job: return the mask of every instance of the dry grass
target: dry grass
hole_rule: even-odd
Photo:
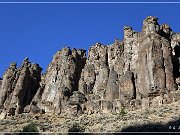
[[[144,110],[140,109],[135,111],[128,112],[124,116],[120,116],[117,112],[117,114],[97,114],[87,115],[83,114],[77,117],[63,116],[54,115],[46,114],[39,114],[35,115],[25,114],[21,114],[17,116],[8,117],[4,120],[0,120],[0,132],[13,132],[22,131],[23,127],[28,124],[28,123],[33,122],[38,126],[38,130],[41,132],[67,132],[70,127],[75,123],[78,123],[80,126],[85,127],[85,131],[90,132],[112,132],[119,131],[129,126],[141,125],[151,123],[164,123],[164,124],[170,121],[179,119],[180,117],[180,101],[178,101],[173,103],[159,106],[159,107],[154,108],[152,107]]]

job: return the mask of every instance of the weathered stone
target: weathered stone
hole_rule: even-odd
[[[178,33],[173,33],[171,37],[171,41],[172,53],[173,57],[172,55],[173,69],[173,74],[176,80],[178,80],[178,79],[180,76],[180,34]],[[178,89],[180,88],[180,84],[176,81],[176,82],[178,86],[177,90]]]
[[[35,114],[37,114],[41,112],[41,110],[37,105],[35,102],[34,104],[32,104],[30,109],[30,113]]]
[[[142,108],[146,108],[150,106],[158,106],[162,104],[174,102],[180,99],[180,94],[175,90],[180,89],[180,33],[173,33],[172,30],[168,24],[158,25],[158,18],[149,15],[143,22],[142,32],[136,32],[129,26],[124,26],[124,37],[122,41],[115,39],[114,43],[107,46],[100,43],[97,43],[89,48],[88,52],[88,56],[86,59],[86,51],[81,49],[71,49],[67,47],[60,50],[55,54],[45,73],[41,75],[41,69],[38,64],[33,64],[29,62],[28,58],[25,58],[21,66],[18,69],[16,63],[12,63],[3,76],[3,80],[0,78],[0,112],[3,119],[5,115],[13,115],[25,112],[34,114],[39,113],[49,113],[73,115],[77,115],[83,113],[90,114],[104,112],[102,113],[118,112],[123,107],[129,110],[133,110]]]
[[[106,95],[106,99],[112,102],[113,101],[116,99],[119,99],[119,84],[118,75],[116,71],[113,70],[115,69],[111,69],[109,74],[108,83],[107,81]]]
[[[14,85],[15,82],[16,84],[16,78],[17,80],[16,74],[17,72],[16,63],[11,63],[10,66],[6,71],[3,76],[3,79],[1,87],[0,103],[0,108],[4,108],[3,105],[6,99],[12,92],[14,88],[15,83]]]
[[[69,104],[71,104],[71,102],[75,102],[81,104],[88,102],[87,101],[86,97],[85,97],[83,93],[82,95],[82,93],[78,91],[74,91],[72,96],[71,96],[69,100]]]
[[[124,68],[123,73],[124,73],[128,70],[130,70],[134,72],[136,74],[137,67],[138,61],[137,63],[138,59],[139,43],[138,45],[139,34],[131,29],[133,28],[129,26],[125,26],[124,29],[124,37],[123,41],[124,45]]]
[[[43,91],[39,90],[39,93],[42,93],[41,102],[39,103],[39,107],[44,110],[48,112],[60,114],[64,106],[68,104],[67,102],[72,94],[73,94],[73,91],[77,91],[78,89],[78,83],[82,69],[84,66],[86,58],[85,57],[85,51],[83,50],[79,50],[67,48],[63,48],[63,49],[59,51],[54,55],[53,60],[49,65],[46,74],[44,82],[45,82],[45,87]]]
[[[143,22],[143,26],[142,30],[143,34],[146,34],[144,35],[152,33],[154,34],[155,33],[159,33],[160,31],[160,27],[158,23],[158,18],[157,18],[154,16],[148,16]]]
[[[82,112],[81,106],[78,104],[73,104],[69,106],[69,110],[67,114],[75,116],[78,114],[81,114]]]
[[[5,119],[7,115],[8,114],[4,111],[2,112],[1,112],[0,116],[0,120]]]
[[[180,78],[176,78],[176,84],[179,85],[180,85]]]
[[[136,92],[135,87],[134,76],[132,72],[130,71],[126,71],[124,75],[121,76],[119,86],[120,100],[122,97],[122,95],[125,99],[126,100],[131,100],[136,98]]]
[[[153,98],[152,101],[152,106],[155,107],[159,106],[163,104],[164,104],[163,101],[163,97],[161,96],[157,96]]]
[[[90,100],[89,102],[88,100],[85,106],[85,111],[84,112],[88,114],[93,114],[95,110],[95,101],[91,100],[93,101]]]
[[[85,94],[93,94],[91,93],[98,95],[103,95],[104,90],[105,91],[107,83],[109,71],[108,66],[108,60],[107,47],[99,43],[97,43],[89,49],[88,55],[88,59],[87,59],[85,67],[82,72],[81,77],[79,84],[79,90]]]
[[[106,86],[108,81],[108,77],[109,71],[108,67],[101,67],[99,70],[99,72],[97,76],[96,74],[96,79],[95,84],[93,90],[93,92],[94,94],[102,96],[104,91],[106,90]]]
[[[142,109],[145,109],[151,106],[150,105],[151,103],[149,102],[151,102],[149,98],[143,98],[141,102],[142,107],[141,105]]]
[[[160,27],[161,33],[161,35],[167,38],[169,38],[172,34],[172,30],[168,24],[163,23]]]
[[[117,113],[119,113],[120,109],[123,107],[122,103],[120,99],[115,99],[113,102],[113,111]]]
[[[113,109],[113,105],[110,101],[102,100],[101,103],[101,108],[103,113],[110,113]]]
[[[140,99],[134,99],[132,100],[133,104],[132,102],[133,106],[132,110],[139,109],[142,107],[142,100]]]
[[[82,93],[78,91],[74,91],[72,96],[70,98],[68,102],[68,106],[70,107],[69,112],[70,110],[69,114],[71,114],[75,115],[83,113],[84,105],[87,101],[87,100],[83,93]]]
[[[25,107],[31,103],[32,99],[36,93],[38,88],[39,88],[39,83],[41,80],[40,78],[42,69],[40,68],[38,64],[31,64],[28,59],[26,57],[22,64],[17,70],[16,65],[16,63],[12,63],[8,69],[5,73],[3,77],[3,80],[1,89],[3,94],[0,97],[0,101],[1,107],[6,110],[9,115],[13,115],[15,114],[22,113],[23,112]]]
[[[93,65],[85,65],[85,66],[82,72],[81,78],[79,84],[79,91],[80,91],[85,94],[89,94],[93,93],[93,89],[95,82],[95,76],[96,78],[95,73],[95,69]]]
[[[0,88],[2,84],[2,78],[0,78]]]
[[[116,74],[121,75],[123,73],[124,63],[124,55],[123,57],[124,46],[123,42],[120,41],[116,39],[114,43],[115,44],[113,44],[109,46],[108,47],[108,63],[109,69],[113,69],[118,73]]]
[[[153,34],[151,33],[143,36],[141,40],[138,63],[139,62],[138,70],[137,83],[137,88],[138,92],[145,96],[148,96],[148,94],[153,93],[167,92],[166,89],[169,91],[174,89],[175,85],[174,86],[173,71],[173,67],[171,59],[171,49],[170,44],[168,40],[155,33]]]
[[[104,90],[108,79],[108,75],[107,58],[108,58],[107,51],[107,47],[102,45],[103,44],[97,43],[96,45],[91,47],[89,51],[89,55],[88,58],[87,63],[94,65],[95,70],[95,74],[96,80],[93,88],[93,92],[94,94],[98,94],[99,92]]]
[[[28,105],[24,108],[24,113],[29,113],[30,111],[30,107],[32,106]]]
[[[164,62],[164,66],[165,70],[164,68],[166,80],[165,83],[166,81],[166,87],[168,91],[172,91],[177,89],[177,88],[174,81],[173,70],[172,54],[172,49],[170,43],[167,39],[163,38],[161,38],[162,45],[163,57]]]

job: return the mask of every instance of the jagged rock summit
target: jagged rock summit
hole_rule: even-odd
[[[26,58],[18,69],[16,63],[12,63],[4,74],[3,79],[0,79],[0,114],[1,112],[0,119],[5,118],[6,115],[14,115],[22,113],[46,113],[62,115],[77,115],[83,113],[89,114],[96,113],[105,113],[118,112],[123,106],[128,110],[133,110],[141,108],[146,108],[150,106],[157,106],[161,104],[171,103],[180,99],[180,95],[175,91],[179,89],[180,83],[179,65],[180,59],[180,33],[174,33],[168,24],[158,25],[158,18],[149,15],[143,22],[142,31],[138,32],[134,31],[131,26],[124,26],[124,37],[122,41],[116,39],[113,44],[106,46],[100,43],[97,43],[88,49],[88,55],[86,58],[86,51],[82,49],[71,49],[67,47],[60,50],[55,54],[52,61],[49,65],[45,74],[41,74],[42,68],[37,64],[33,64]]]

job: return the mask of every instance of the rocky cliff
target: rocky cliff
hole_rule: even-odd
[[[16,63],[12,63],[4,74],[3,79],[0,79],[0,105],[1,118],[5,118],[6,115],[14,115],[22,113],[45,113],[61,115],[61,114],[74,115],[82,114],[105,113],[118,112],[121,108],[125,108],[128,110],[134,110],[140,108],[144,108],[173,102],[179,100],[180,98],[176,91],[180,86],[180,70],[179,66],[180,60],[180,33],[174,33],[168,24],[158,24],[158,18],[149,15],[143,22],[142,31],[138,32],[134,31],[131,26],[124,26],[124,37],[122,41],[116,39],[113,44],[107,46],[100,43],[91,46],[88,51],[88,55],[86,58],[86,51],[82,49],[76,49],[64,48],[56,53],[48,67],[46,73],[41,74],[42,68],[37,64],[33,64],[26,58],[20,67],[17,67]]]

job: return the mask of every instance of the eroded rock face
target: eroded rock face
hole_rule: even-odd
[[[173,74],[176,80],[177,86],[178,84],[178,89],[180,89],[180,84],[179,79],[180,81],[180,33],[173,33],[171,37],[172,37],[171,40],[172,53],[173,57],[172,55],[173,65]]]
[[[81,71],[85,64],[86,57],[85,56],[85,51],[83,50],[69,49],[71,48],[64,48],[56,53],[53,58],[52,62],[50,63],[46,72],[44,83],[45,83],[44,90],[40,88],[38,92],[37,96],[42,94],[41,100],[39,104],[41,109],[44,109],[45,112],[50,113],[55,113],[59,114],[66,105],[67,107],[69,98],[73,95],[73,92],[78,90],[78,82],[80,78]]]
[[[2,84],[2,78],[0,78],[0,88]]]
[[[33,64],[29,62],[28,58],[26,58],[23,62],[21,66],[18,68],[16,67],[16,63],[12,63],[5,73],[3,77],[3,79],[1,89],[2,93],[0,96],[0,106],[10,115],[18,114],[23,112],[25,107],[31,103],[32,99],[36,93],[39,87],[39,83],[41,80],[41,74],[42,68],[40,68],[38,64]]]
[[[109,73],[109,74],[106,90],[106,98],[107,100],[112,102],[116,99],[119,99],[119,84],[118,75],[116,71],[113,70],[115,69],[111,69]]]
[[[45,73],[41,75],[41,69],[38,64],[31,64],[26,58],[22,64],[21,67],[17,68],[16,63],[12,63],[5,73],[2,80],[0,80],[0,90],[2,94],[0,96],[0,112],[2,113],[1,117],[4,118],[8,113],[12,115],[24,112],[36,114],[37,113],[51,113],[72,115],[75,116],[82,113],[90,114],[104,112],[102,113],[119,112],[122,107],[131,110],[143,108],[150,106],[155,106],[166,103],[170,103],[180,99],[179,96],[175,90],[180,89],[180,33],[173,33],[172,30],[168,24],[158,25],[158,18],[149,15],[143,22],[142,32],[136,32],[129,26],[124,26],[124,37],[122,41],[116,39],[114,43],[107,46],[100,43],[93,44],[88,51],[88,55],[86,59],[86,51],[82,49],[71,49],[67,47],[60,50],[55,54]]]
[[[139,45],[138,41],[139,39],[139,34],[131,29],[133,28],[129,26],[125,26],[124,29],[124,37],[123,41],[124,45],[124,64],[125,62],[124,67],[123,73],[124,73],[129,70],[134,71],[132,72],[136,73],[138,61],[138,57]]]
[[[119,94],[121,100],[129,100],[129,101],[136,98],[136,91],[135,87],[134,76],[133,72],[132,72],[128,70],[129,71],[126,71],[124,75],[121,76],[119,86],[119,92],[120,96]]]
[[[170,37],[172,34],[172,30],[168,24],[164,23],[160,26],[161,34],[161,35],[167,38],[171,38]]]
[[[108,47],[107,54],[108,52],[108,63],[109,69],[113,69],[114,67],[114,69],[117,73],[118,75],[122,75],[123,73],[125,61],[124,63],[124,54],[123,56],[124,48],[124,43],[116,39],[114,43],[115,44],[113,44],[109,46]]]
[[[15,84],[13,82],[17,83],[16,82],[15,78],[17,70],[16,65],[18,64],[14,63],[11,63],[10,66],[6,71],[3,77],[4,79],[5,80],[1,80],[1,91],[0,106],[1,108],[5,108],[4,107],[3,105],[8,96],[11,94],[15,86],[14,86]]]
[[[139,49],[140,49],[139,54],[138,65],[137,88],[138,92],[141,96],[146,97],[150,94],[157,93],[167,93],[167,92],[175,89],[174,79],[173,74],[172,51],[171,46],[169,40],[163,37],[158,34],[158,31],[153,31],[156,29],[152,29],[153,33],[147,33],[141,37]],[[158,28],[157,24],[152,28]],[[155,21],[153,24],[155,25]]]
[[[147,35],[145,34],[156,33],[160,33],[160,27],[158,23],[158,18],[154,16],[148,16],[143,22],[143,26],[142,30],[143,34],[144,34]]]
[[[95,45],[90,48],[88,54],[88,58],[86,62],[86,64],[82,72],[80,81],[79,86],[79,90],[85,94],[90,94],[101,95],[103,91],[105,91],[108,79],[109,71],[108,66],[108,62],[107,47],[99,43],[96,43]]]
[[[84,109],[84,105],[87,101],[87,99],[84,94],[78,91],[74,91],[72,96],[70,98],[68,102],[68,106],[65,106],[69,108],[68,112],[65,108],[64,111],[63,109],[64,113],[68,114],[75,115],[83,113]]]

